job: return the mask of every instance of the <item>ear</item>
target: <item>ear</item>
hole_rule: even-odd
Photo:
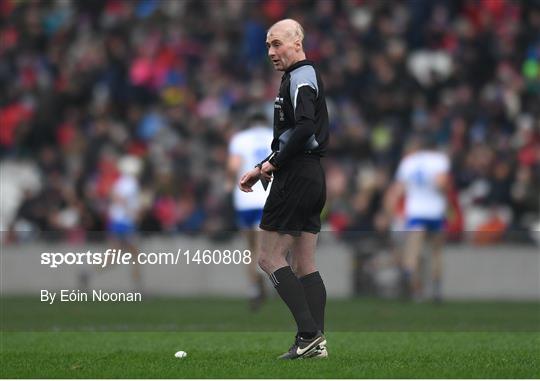
[[[296,39],[294,43],[295,51],[297,51],[297,52],[302,50],[302,44],[300,39]]]

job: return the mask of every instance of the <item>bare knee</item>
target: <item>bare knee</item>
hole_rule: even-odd
[[[315,265],[313,264],[297,264],[293,270],[295,274],[299,278],[317,271]]]
[[[293,257],[289,259],[289,264],[293,273],[297,274],[297,273],[299,269],[299,265],[297,260]]]
[[[289,265],[288,264],[284,257],[277,254],[270,253],[265,255],[262,251],[258,261],[259,267],[266,273],[270,275],[271,274],[280,268],[284,267]]]
[[[307,275],[316,271],[315,261],[305,258],[297,258],[293,256],[293,260],[291,262],[291,266],[293,271],[297,277],[301,277]]]
[[[274,271],[275,271],[275,263],[271,259],[269,256],[261,255],[260,256],[258,260],[258,265],[265,273],[270,274]]]
[[[258,259],[258,265],[263,271],[267,272],[268,263],[267,262],[266,258],[265,258],[261,256]]]

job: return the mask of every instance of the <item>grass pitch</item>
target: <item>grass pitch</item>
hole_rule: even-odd
[[[372,300],[336,300],[328,302],[327,331],[329,358],[324,360],[279,361],[275,358],[287,349],[292,342],[294,329],[287,311],[280,301],[271,299],[258,314],[248,313],[243,299],[153,299],[141,304],[67,303],[50,306],[35,302],[34,298],[5,298],[0,301],[2,326],[0,377],[5,378],[540,378],[540,305],[536,303],[466,303],[448,302],[441,306]],[[189,352],[186,359],[175,359],[174,354],[178,350]]]

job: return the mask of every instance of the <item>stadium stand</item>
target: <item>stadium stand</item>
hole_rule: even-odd
[[[55,231],[57,239],[73,241],[89,240],[89,231],[104,231],[109,190],[119,174],[115,163],[126,154],[139,156],[145,165],[141,178],[144,207],[140,222],[140,231],[218,235],[232,227],[224,183],[228,141],[253,106],[270,111],[279,79],[267,61],[264,43],[267,25],[287,15],[297,19],[309,30],[305,44],[307,56],[319,65],[324,77],[331,115],[332,141],[327,161],[329,197],[326,215],[327,228],[337,232],[355,229],[385,229],[391,225],[378,212],[381,194],[391,180],[407,136],[420,132],[435,140],[451,157],[453,179],[452,208],[448,234],[455,239],[469,238],[480,245],[506,239],[530,240],[529,229],[537,222],[540,205],[540,1],[438,1],[422,0],[398,2],[375,0],[323,1],[129,1],[107,0],[81,1],[7,1],[0,2],[0,153],[2,160],[2,231],[10,230],[9,242],[30,239],[33,231]],[[494,234],[477,235],[482,229]]]

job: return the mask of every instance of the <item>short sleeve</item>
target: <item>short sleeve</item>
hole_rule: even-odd
[[[229,145],[229,154],[232,155],[238,155],[242,153],[242,147],[241,140],[239,135],[237,135],[233,137]]]

